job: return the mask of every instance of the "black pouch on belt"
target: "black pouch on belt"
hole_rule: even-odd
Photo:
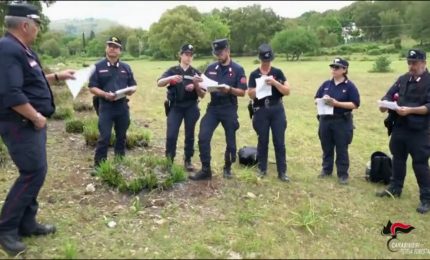
[[[165,112],[166,116],[167,117],[171,108],[171,105],[170,100],[166,99],[164,103]]]
[[[252,119],[254,112],[253,106],[253,102],[254,101],[250,100],[248,106],[247,106],[249,113],[250,119]]]

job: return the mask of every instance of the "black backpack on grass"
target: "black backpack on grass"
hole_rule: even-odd
[[[239,163],[246,166],[253,166],[257,164],[257,148],[255,147],[250,147],[246,146],[240,149],[239,149],[238,153]]]
[[[392,159],[386,154],[382,152],[378,151],[375,151],[371,156],[370,160],[370,164],[366,168],[366,180],[372,182],[377,183],[382,182],[385,184],[389,184],[392,174]]]

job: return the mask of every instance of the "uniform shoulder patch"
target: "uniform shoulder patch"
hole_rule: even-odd
[[[242,84],[246,84],[247,81],[246,76],[242,76],[240,80],[241,85]]]

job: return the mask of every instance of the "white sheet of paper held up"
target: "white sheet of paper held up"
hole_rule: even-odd
[[[265,80],[270,77],[266,75],[262,75],[261,77],[256,79],[256,97],[257,99],[261,99],[272,95],[272,86],[267,84],[265,81]]]
[[[115,100],[117,100],[125,97],[128,92],[136,90],[136,86],[132,86],[134,87],[129,87],[119,90],[118,89],[115,93],[116,97],[115,95]]]
[[[318,115],[333,115],[334,107],[326,104],[324,99],[320,98],[318,98],[316,99],[317,105],[317,109]]]
[[[384,100],[378,100],[378,103],[379,107],[386,108],[392,110],[396,110],[400,107],[397,104],[397,102]]]
[[[206,75],[202,74],[202,76],[201,76],[203,80],[203,82],[201,84],[207,89],[209,87],[217,86],[219,85],[218,82],[217,82],[213,80],[208,78]]]
[[[75,99],[84,85],[89,79],[92,74],[95,70],[95,65],[92,65],[88,67],[77,71],[76,71],[74,75],[75,79],[69,79],[65,81],[68,87],[71,92],[74,99]]]

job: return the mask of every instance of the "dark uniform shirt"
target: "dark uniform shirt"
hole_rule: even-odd
[[[360,96],[358,90],[352,81],[346,78],[344,81],[336,85],[333,79],[325,81],[320,87],[316,93],[315,98],[322,98],[325,94],[335,99],[340,102],[353,102],[358,108],[360,105]],[[334,107],[334,114],[339,115],[347,113],[353,110]]]
[[[397,101],[399,106],[415,107],[424,106],[430,111],[430,73],[426,70],[422,76],[416,78],[416,79],[408,74],[402,75],[393,85],[382,99],[382,100],[393,101]],[[394,111],[390,111],[395,119],[395,125],[400,126],[406,126],[410,128],[425,128],[429,123],[429,114],[425,115],[412,114],[407,116],[399,116]],[[405,89],[400,93],[402,83]]]
[[[272,66],[267,76],[273,76],[273,78],[282,84],[284,84],[287,80],[283,73],[280,69],[273,67]],[[261,77],[263,75],[258,67],[257,69],[253,71],[250,75],[248,86],[250,88],[256,88],[256,79]],[[275,103],[282,99],[283,95],[275,86],[272,86],[272,95],[266,98],[271,102]],[[256,97],[254,100],[254,105],[264,105],[265,98],[258,100]]]
[[[214,80],[220,84],[225,84],[231,87],[246,90],[247,88],[246,76],[243,68],[238,64],[232,61],[226,66],[221,65],[218,61],[208,66],[204,74],[210,79]],[[237,97],[230,94],[226,94],[218,92],[212,92],[210,105],[218,105],[231,103],[232,104],[237,104]]]
[[[195,90],[193,91],[185,91],[185,87],[190,84],[193,84],[193,81],[190,79],[183,78],[182,82],[167,86],[167,92],[168,98],[174,105],[179,106],[186,106],[197,103],[198,96]],[[162,74],[162,76],[157,80],[175,75],[186,76],[190,76],[192,77],[196,75],[200,76],[201,72],[191,66],[186,70],[184,71],[180,65],[178,65],[170,68]]]
[[[30,49],[25,46],[16,38],[11,33],[6,33],[5,37],[0,39],[0,119],[18,115],[11,109],[12,107],[29,103],[40,113],[47,117],[51,116],[55,111],[55,107],[51,90],[43,71],[37,55]]]
[[[105,58],[95,64],[95,71],[91,76],[89,82],[89,87],[96,87],[106,92],[110,92],[114,93],[118,90],[137,85],[130,67],[129,65],[119,61],[114,64],[110,63],[107,58]],[[101,99],[102,101],[112,103],[120,102],[125,100],[127,98],[123,98],[117,101],[111,102]]]

